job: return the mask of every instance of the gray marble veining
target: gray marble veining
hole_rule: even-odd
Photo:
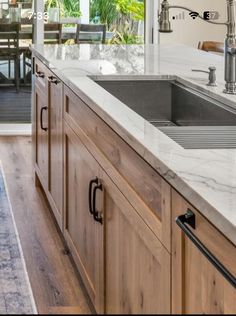
[[[167,45],[163,46],[153,45],[109,46],[103,45],[59,46],[32,46],[33,52],[58,76],[73,90],[82,94],[84,101],[116,131],[128,143],[142,156],[179,192],[188,200],[236,245],[236,149],[196,150],[184,149],[121,102],[97,84],[93,80],[119,79],[126,80],[172,79],[203,93],[222,102],[234,110],[236,109],[236,96],[227,95],[223,94],[224,82],[224,61],[223,57],[199,51],[199,50],[180,45]],[[209,66],[216,66],[217,87],[207,87],[208,78],[207,74],[199,73],[192,73],[192,69],[202,69],[206,71]]]

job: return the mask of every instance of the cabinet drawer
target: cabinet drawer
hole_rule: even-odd
[[[35,84],[41,89],[45,89],[47,85],[48,84],[47,79],[49,72],[49,71],[45,65],[40,61],[36,58],[35,59],[35,63],[34,67],[35,67],[34,71],[35,77]]]
[[[172,309],[173,313],[196,314],[226,314],[231,313],[235,314],[236,310],[236,289],[226,275],[228,271],[235,280],[236,274],[236,247],[229,241],[204,217],[186,201],[174,190],[172,192],[172,293],[175,293],[172,298]],[[188,210],[189,218],[195,219],[195,227],[191,228],[192,223],[186,224],[180,227],[176,224],[176,219],[187,213]],[[218,263],[211,261],[212,255],[217,259]],[[190,234],[185,232],[185,225],[190,230]],[[180,224],[185,221],[181,217]],[[194,235],[194,240],[190,238]],[[195,244],[197,238],[197,244]]]
[[[170,250],[170,187],[152,167],[148,164],[117,134],[93,111],[76,95],[67,87],[64,88],[64,117],[67,122],[83,140],[86,145],[91,147],[89,149],[106,171],[129,201],[144,219],[158,237],[165,245]]]

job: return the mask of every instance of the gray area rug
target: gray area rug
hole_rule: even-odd
[[[31,123],[31,87],[21,87],[17,94],[15,87],[4,87],[0,86],[0,123]]]
[[[36,309],[28,277],[25,266],[25,264],[18,236],[16,229],[12,211],[7,192],[3,174],[1,166],[0,167],[0,314],[36,314]]]

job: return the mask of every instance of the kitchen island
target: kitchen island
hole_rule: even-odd
[[[223,94],[223,58],[180,45],[162,46],[148,45],[114,46],[104,45],[58,46],[32,46],[35,69],[34,88],[34,133],[36,149],[36,182],[43,187],[95,307],[98,312],[105,312],[214,313],[233,313],[236,309],[235,303],[236,293],[234,286],[235,279],[236,237],[236,195],[235,148],[207,149],[185,149],[117,98],[102,87],[104,82],[121,81],[127,85],[131,82],[138,81],[144,104],[149,102],[150,95],[145,95],[143,87],[148,82],[163,81],[173,82],[225,106],[229,112],[236,113],[236,97]],[[176,217],[180,220],[187,210],[193,212],[196,227],[190,225],[190,229],[217,259],[219,264],[216,269],[207,259],[183,234],[175,222]],[[207,87],[208,78],[206,74],[191,72],[195,68],[205,70],[212,65],[217,67],[217,87]],[[94,220],[94,227],[83,213],[83,207]],[[130,99],[136,90],[130,85]],[[197,284],[200,274],[202,285]],[[225,267],[228,273],[222,274]],[[143,269],[147,263],[149,269]],[[140,254],[137,261],[136,252]],[[94,266],[94,256],[97,260]]]

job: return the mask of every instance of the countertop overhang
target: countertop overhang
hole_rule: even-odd
[[[69,87],[76,93],[112,128],[140,155],[156,170],[185,198],[196,208],[236,246],[236,149],[218,149],[212,150],[200,149],[184,149],[179,145],[97,84],[93,80],[153,80],[157,79],[166,80],[173,80],[222,102],[227,106],[236,110],[236,96],[227,95],[222,92],[224,88],[224,57],[204,52],[182,45],[96,45],[83,44],[70,46],[62,45],[35,45],[31,47],[32,52],[56,75]],[[191,69],[198,69],[207,70],[209,66],[216,66],[217,87],[210,87],[206,86],[208,79],[207,74],[199,73],[193,73]]]

